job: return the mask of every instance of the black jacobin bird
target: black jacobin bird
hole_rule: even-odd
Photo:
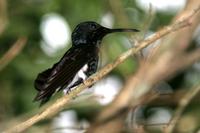
[[[103,38],[105,36],[110,33],[119,32],[137,32],[140,30],[134,29],[110,29],[102,26],[95,22],[89,21],[86,22],[83,22],[77,25],[73,32],[72,33],[72,46],[64,55],[58,63],[54,64],[52,68],[46,70],[41,73],[39,73],[35,81],[34,85],[38,93],[34,100],[37,101],[41,101],[41,105],[47,102],[54,93],[60,90],[64,89],[68,92],[74,87],[80,84],[88,77],[97,71],[98,63],[99,55],[98,57],[100,45]]]

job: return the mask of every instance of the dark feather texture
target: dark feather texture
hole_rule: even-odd
[[[72,47],[70,48],[59,62],[60,63],[53,64],[55,65],[51,68],[43,72],[38,75],[35,81],[35,88],[39,91],[36,97],[35,96],[35,101],[41,101],[41,104],[47,102],[54,92],[58,89],[60,90],[72,81],[74,77],[81,68],[88,62],[91,57],[98,57],[98,51],[97,53],[98,47],[88,46],[83,45],[85,46],[80,46]]]

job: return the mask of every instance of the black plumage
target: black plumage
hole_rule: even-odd
[[[34,100],[37,101],[41,101],[41,104],[47,102],[54,93],[56,91],[62,90],[63,89],[67,89],[67,91],[83,82],[84,78],[82,77],[78,77],[75,82],[74,79],[79,71],[85,66],[86,66],[86,70],[83,70],[83,73],[88,77],[94,73],[96,72],[98,64],[98,58],[100,44],[103,37],[109,33],[116,32],[136,32],[139,30],[133,29],[109,29],[102,26],[94,22],[88,21],[90,22],[84,22],[79,24],[74,30],[72,34],[72,46],[64,55],[58,63],[54,64],[52,68],[46,70],[41,73],[39,73],[35,81],[34,85],[38,93]]]

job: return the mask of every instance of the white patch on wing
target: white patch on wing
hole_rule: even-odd
[[[88,77],[87,76],[85,73],[87,71],[88,67],[88,66],[86,63],[77,73],[70,84],[62,91],[66,94],[69,88],[68,87],[72,85],[80,78],[84,80]],[[70,89],[73,90],[76,86],[72,88]]]
[[[87,76],[85,73],[87,71],[88,67],[88,66],[86,63],[81,69],[80,71],[79,69],[78,76],[84,80],[88,77]]]

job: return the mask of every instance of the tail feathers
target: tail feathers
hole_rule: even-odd
[[[52,71],[52,69],[47,69],[47,70],[39,74],[36,79],[34,84],[35,88],[39,91],[44,90],[44,87],[48,78]]]
[[[47,102],[49,101],[50,97],[45,97],[47,98],[42,99],[39,106],[41,107],[43,105]]]
[[[35,81],[34,85],[35,87],[38,91],[38,93],[34,99],[34,101],[41,101],[40,106],[47,102],[53,94],[55,91],[54,89],[50,88],[48,88],[47,80],[48,80],[50,73],[51,75],[52,69],[48,69],[38,75]]]
[[[34,99],[34,101],[41,101],[40,106],[46,103],[54,93],[56,91],[54,90],[41,90],[41,92],[40,90]]]

